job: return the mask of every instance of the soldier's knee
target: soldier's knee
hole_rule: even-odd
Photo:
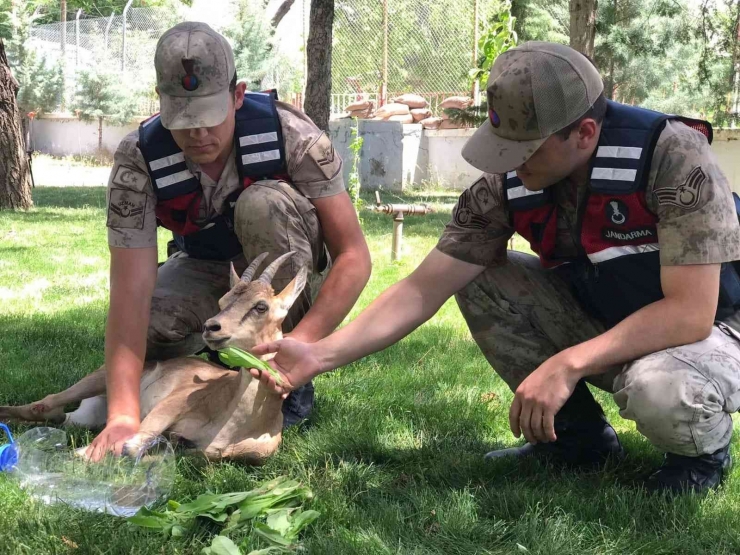
[[[270,181],[260,181],[253,184],[242,192],[238,198],[235,207],[235,219],[237,227],[247,230],[262,230],[273,227],[280,220],[282,216],[296,211],[294,204],[290,196],[283,188],[290,187],[282,182]]]
[[[635,421],[637,429],[657,447],[665,451],[687,456],[695,456],[716,451],[728,442],[732,432],[732,419],[723,409],[722,397],[716,385],[690,364],[660,352],[635,362],[616,379],[614,398],[623,417]]]
[[[183,309],[180,302],[177,307],[163,299],[159,299],[155,297],[152,301],[149,326],[147,330],[147,349],[146,356],[147,360],[161,360],[193,354],[202,348],[203,342],[201,335],[202,330]]]

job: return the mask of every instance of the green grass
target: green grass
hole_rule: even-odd
[[[507,428],[507,413],[511,394],[487,364],[470,337],[454,302],[448,302],[435,318],[394,347],[316,380],[316,408],[307,431],[289,430],[279,451],[264,467],[254,468],[236,464],[201,465],[194,459],[180,458],[173,498],[185,501],[205,491],[224,492],[249,489],[262,480],[284,474],[308,483],[317,495],[313,507],[323,514],[304,536],[306,551],[317,554],[461,554],[484,553],[597,554],[655,554],[740,553],[740,484],[734,472],[721,492],[702,498],[685,497],[674,500],[648,497],[633,486],[640,475],[659,463],[661,455],[626,421],[620,419],[610,398],[601,392],[598,396],[626,445],[628,459],[599,473],[566,473],[536,462],[484,461],[481,455],[494,447],[517,444]],[[102,364],[107,295],[107,255],[103,188],[36,188],[36,208],[28,213],[0,213],[0,404],[29,402],[66,387]],[[204,534],[182,540],[167,540],[132,527],[115,517],[35,504],[6,476],[0,476],[0,554],[141,554],[198,553],[210,541]],[[408,217],[405,222],[406,257],[401,263],[390,264],[391,217],[365,212],[363,223],[374,260],[373,276],[353,315],[388,286],[409,273],[435,244],[457,194],[428,192],[401,197],[405,200],[431,200],[439,211],[426,217]],[[393,201],[391,194],[383,194],[383,202]]]

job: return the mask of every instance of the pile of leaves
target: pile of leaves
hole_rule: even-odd
[[[199,496],[191,502],[182,504],[172,500],[168,501],[163,511],[156,511],[143,508],[127,520],[134,525],[157,531],[172,537],[183,537],[195,531],[205,523],[223,527],[218,535],[214,537],[210,546],[203,549],[202,555],[243,555],[242,549],[228,536],[238,531],[252,531],[267,544],[268,548],[251,551],[247,555],[262,555],[291,552],[296,550],[299,533],[321,515],[315,510],[304,510],[302,506],[313,498],[312,490],[298,482],[283,476],[265,483],[250,491],[221,494],[206,493]]]

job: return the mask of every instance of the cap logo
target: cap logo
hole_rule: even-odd
[[[182,59],[182,64],[186,74],[183,78],[181,83],[184,89],[189,92],[193,91],[197,89],[199,85],[199,81],[197,77],[193,74],[194,70],[194,59]]]
[[[490,108],[489,111],[489,118],[493,127],[496,128],[500,127],[501,122],[499,117],[496,111],[492,108]]]

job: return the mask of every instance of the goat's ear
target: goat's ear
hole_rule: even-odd
[[[297,275],[293,279],[276,297],[280,300],[281,306],[287,313],[306,285],[308,271],[306,266],[302,265]]]
[[[232,261],[230,264],[230,287],[232,290],[235,286],[240,280],[240,278],[236,272]]]

